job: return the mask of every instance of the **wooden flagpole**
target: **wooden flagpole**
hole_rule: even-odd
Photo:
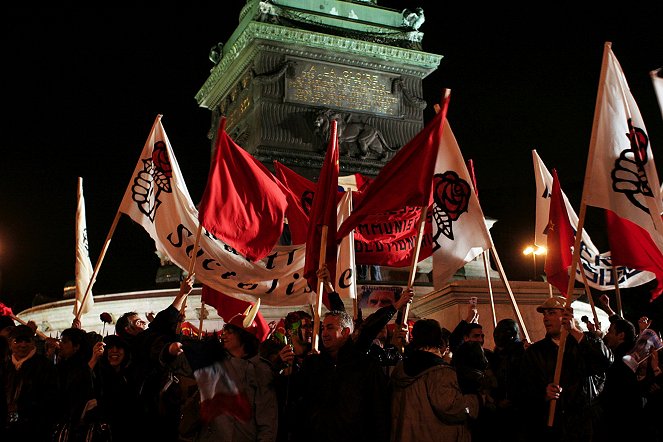
[[[580,271],[583,281],[585,291],[588,298],[588,301],[591,307],[592,312],[595,326],[598,327],[599,319],[596,310],[595,305],[591,291],[585,274],[583,269],[581,265]]]
[[[617,314],[621,317],[623,317],[622,309],[622,305],[619,285],[619,281],[616,269],[614,265],[612,265],[612,273],[615,290],[616,299],[617,303],[616,308],[617,306]]]
[[[490,250],[492,251],[498,271],[508,293],[518,321],[519,325],[523,332],[523,336],[526,342],[530,342],[530,338],[525,324],[520,311],[516,302],[515,297],[506,277],[506,275],[492,240],[492,237],[488,234],[491,246]]]
[[[484,250],[482,253],[482,256],[488,289],[492,316],[493,322],[493,327],[496,328],[497,324],[495,308],[494,303],[494,298],[491,279],[490,278],[490,259],[488,251]],[[475,172],[474,171],[474,167],[473,160],[469,159],[467,163],[468,168],[476,196],[478,201],[478,190]]]
[[[197,255],[197,252],[199,245],[200,240],[202,233],[203,224],[199,222],[194,247],[192,250],[192,254],[187,272],[187,276],[188,276],[194,273]],[[180,312],[177,328],[178,335],[181,331],[182,323],[184,319],[188,296],[184,298],[184,300]],[[202,309],[204,309],[204,302],[201,308],[201,315],[200,330],[202,330],[203,322]],[[202,294],[201,297],[202,300]]]
[[[591,136],[589,153],[587,163],[578,223],[576,230],[576,235],[570,275],[574,275],[579,263],[580,249],[582,234],[586,212],[586,206],[585,197],[588,193],[591,174],[593,167],[594,157],[594,153],[596,146],[597,131],[600,107],[603,96],[603,89],[607,68],[608,55],[611,49],[611,42],[605,42],[604,48],[601,71],[600,75]],[[562,363],[567,335],[568,331],[562,327],[560,338],[553,383],[558,385],[561,377]],[[548,427],[552,427],[554,423],[555,410],[557,401],[554,399],[550,401],[548,421]],[[575,278],[569,277],[565,307],[570,305],[569,301],[574,287]]]
[[[119,207],[114,219],[109,232],[104,243],[103,247],[92,274],[84,295],[81,302],[81,305],[84,305],[86,299],[90,292],[92,284],[95,280],[102,262],[108,249],[110,242],[119,221],[121,214]],[[80,320],[80,309],[78,309],[75,320]]]
[[[416,275],[416,271],[425,225],[426,218],[429,207],[423,206],[421,208],[421,213],[417,230],[417,234],[415,242],[415,246],[411,263],[407,286],[406,290],[412,289]],[[402,309],[403,312],[401,326],[403,330],[407,330],[407,322],[411,303],[407,302]]]
[[[103,245],[102,250],[95,266],[91,277],[80,305],[84,305],[92,285],[95,280],[102,262],[108,249],[112,237],[119,221],[121,214],[120,210],[121,204],[117,211],[109,232]],[[152,134],[157,123],[161,120],[162,116],[160,113],[155,120],[149,134]],[[80,320],[80,308],[75,317],[75,321]]]
[[[485,249],[482,255],[486,277],[487,285],[488,285],[490,302],[494,328],[496,328],[497,324],[495,308],[494,303],[494,298],[491,279],[490,276],[490,268],[489,264],[490,260],[489,252]]]
[[[319,336],[321,324],[320,320],[322,312],[322,303],[324,287],[324,281],[318,278],[317,285],[317,297],[314,318],[313,340],[312,345],[312,349],[319,352]],[[321,225],[321,241],[319,257],[319,262],[318,271],[324,267],[326,259],[326,248],[328,232],[328,225]]]

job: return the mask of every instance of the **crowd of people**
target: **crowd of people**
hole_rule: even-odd
[[[51,441],[126,441],[136,439],[168,441],[489,441],[598,441],[619,439],[655,441],[663,437],[658,420],[662,414],[663,381],[659,353],[663,344],[647,318],[641,318],[637,327],[611,310],[607,296],[600,297],[604,309],[610,316],[610,325],[604,336],[598,325],[584,332],[563,297],[553,296],[537,307],[547,334],[540,342],[523,342],[517,322],[509,318],[498,321],[493,333],[495,348],[487,349],[476,305],[469,303],[467,317],[450,330],[433,319],[417,319],[410,328],[399,313],[412,301],[413,291],[407,290],[390,302],[383,303],[367,318],[352,318],[331,285],[325,268],[319,272],[331,305],[321,319],[319,349],[313,342],[314,318],[304,310],[291,311],[283,320],[283,331],[273,327],[271,335],[261,342],[253,313],[248,311],[227,319],[222,331],[199,339],[178,334],[182,306],[193,285],[194,274],[184,280],[172,304],[148,321],[135,312],[124,313],[115,323],[115,334],[106,336],[82,330],[77,320],[56,339],[37,337],[34,326],[17,324],[8,316],[0,316],[0,415],[5,418],[0,429],[0,440]],[[560,342],[564,342],[562,365],[556,364]]]

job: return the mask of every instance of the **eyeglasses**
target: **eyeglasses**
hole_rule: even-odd
[[[144,325],[147,323],[143,320],[141,319],[137,319],[133,321],[132,320],[131,325],[135,326]]]

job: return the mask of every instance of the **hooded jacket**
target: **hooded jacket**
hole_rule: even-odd
[[[472,394],[466,395],[461,392],[455,369],[438,356],[430,352],[419,350],[414,350],[408,354],[407,358],[397,365],[391,377],[390,384],[392,396],[391,409],[392,420],[391,433],[391,441],[407,442],[412,441],[470,441],[469,418],[477,418],[479,410],[479,396]]]

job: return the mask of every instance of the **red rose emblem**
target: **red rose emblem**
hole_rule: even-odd
[[[168,178],[172,177],[172,169],[169,160],[165,143],[163,141],[159,141],[155,144],[152,155],[152,160],[155,168],[160,172],[166,177]]]
[[[434,200],[437,205],[448,214],[450,220],[454,221],[458,219],[462,213],[467,211],[469,203],[471,189],[468,183],[462,179],[454,171],[448,171],[443,174],[436,174],[434,177],[435,186],[434,191]]]

